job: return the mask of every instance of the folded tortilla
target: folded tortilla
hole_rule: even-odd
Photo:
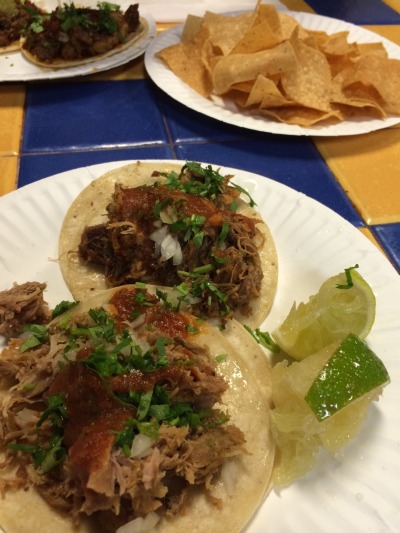
[[[216,366],[216,373],[228,381],[229,387],[223,394],[221,409],[229,413],[229,422],[241,430],[245,437],[245,453],[226,460],[233,462],[235,475],[228,483],[222,474],[213,480],[212,499],[200,486],[190,496],[184,512],[172,517],[162,517],[154,531],[165,533],[188,532],[207,533],[220,530],[221,526],[231,533],[241,532],[265,498],[271,487],[270,481],[274,458],[274,443],[270,429],[271,385],[270,364],[264,353],[242,325],[232,320],[224,332],[206,322],[195,320],[199,327],[196,333],[191,334],[187,345],[200,353],[207,349],[211,361],[224,354]],[[79,526],[74,525],[70,516],[51,507],[39,495],[33,487],[25,490],[8,490],[0,506],[0,526],[8,533],[30,533],[34,531],[58,531],[62,533],[88,533],[98,531],[91,519],[83,514]],[[50,330],[56,338],[58,323],[62,330],[69,319],[82,315],[93,309],[102,309],[113,316],[115,301],[121,291],[134,291],[132,285],[96,293],[93,298],[83,302],[54,321]],[[25,404],[28,410],[35,398],[34,392],[23,385],[24,376],[31,378],[35,375],[25,368],[16,377],[19,384],[13,392],[3,386],[0,397],[1,417],[12,416],[4,413],[5,405],[13,406],[12,397],[24,395],[24,391],[28,397]],[[30,352],[24,352],[19,363],[12,355],[13,365],[23,365]],[[55,374],[62,372],[62,366],[55,365]],[[125,325],[130,329],[137,327],[128,321]],[[36,483],[41,484],[40,475]],[[7,359],[7,350],[3,357]],[[218,499],[221,505],[215,505]]]
[[[127,36],[126,40],[117,46],[107,52],[89,57],[84,59],[74,60],[55,59],[51,61],[41,61],[24,46],[26,39],[25,37],[21,37],[18,47],[23,55],[31,62],[41,67],[53,69],[62,69],[84,65],[102,60],[126,50],[146,36],[148,32],[148,24],[146,18],[140,17],[140,25],[136,31]]]
[[[78,255],[78,250],[82,234],[86,227],[101,223],[107,219],[106,209],[111,200],[116,184],[126,187],[137,187],[145,185],[151,185],[156,181],[162,182],[167,179],[161,176],[151,177],[154,171],[170,174],[171,170],[179,174],[183,164],[176,163],[158,162],[140,162],[140,161],[111,171],[93,181],[79,194],[70,207],[64,219],[59,238],[59,261],[64,280],[75,299],[80,300],[85,299],[95,292],[107,288],[105,277],[103,271],[94,265],[85,263]],[[236,212],[257,221],[257,228],[263,237],[263,241],[258,250],[262,266],[263,276],[261,283],[260,296],[250,301],[251,310],[249,316],[237,311],[234,315],[236,319],[254,328],[259,326],[265,319],[272,305],[277,285],[278,273],[278,260],[274,241],[268,226],[256,210],[241,200]]]

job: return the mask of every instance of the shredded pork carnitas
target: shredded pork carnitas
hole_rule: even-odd
[[[117,184],[112,200],[107,209],[108,219],[105,223],[86,227],[82,235],[79,250],[80,257],[83,261],[103,268],[106,281],[111,287],[138,281],[171,287],[183,284],[198,300],[191,310],[198,316],[228,320],[236,310],[247,316],[251,311],[251,302],[260,296],[260,290],[263,274],[259,251],[263,243],[263,237],[257,226],[260,221],[235,211],[241,191],[230,184],[230,176],[222,176],[210,167],[203,168],[195,163],[188,163],[179,175],[171,172],[166,181],[157,182],[158,172],[154,173],[155,185],[126,188]]]
[[[198,319],[173,307],[163,296],[162,300],[140,288],[124,288],[115,291],[109,304],[84,313],[71,309],[35,333],[37,345],[29,339],[13,339],[0,355],[0,377],[12,387],[2,395],[0,415],[0,437],[5,450],[0,486],[2,493],[34,486],[49,504],[69,512],[76,523],[82,513],[101,520],[102,530],[114,531],[123,523],[156,511],[166,520],[183,509],[193,487],[200,486],[207,492],[225,459],[243,454],[245,439],[240,429],[229,423],[227,414],[221,410],[221,398],[229,384],[216,373],[216,361],[211,359],[208,349],[195,343]]]
[[[21,333],[25,324],[36,323],[41,324],[49,320],[50,312],[44,298],[44,292],[46,288],[46,284],[37,282],[27,282],[23,284],[15,284],[11,289],[0,292],[0,334],[7,336],[17,335]]]

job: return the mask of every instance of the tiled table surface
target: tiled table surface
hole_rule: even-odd
[[[262,174],[302,192],[328,206],[349,221],[379,246],[400,273],[400,126],[364,135],[340,138],[296,137],[259,133],[220,123],[188,109],[161,92],[146,75],[142,57],[124,66],[102,73],[78,79],[53,82],[7,83],[0,84],[0,196],[50,175],[77,167],[109,161],[136,159],[184,159],[210,162]],[[323,0],[281,0],[291,10],[313,12],[361,25],[400,45],[400,0],[362,0],[327,2]]]

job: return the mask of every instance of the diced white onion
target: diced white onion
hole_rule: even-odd
[[[179,246],[176,239],[170,234],[168,234],[164,239],[161,244],[161,256],[164,261],[165,261],[173,257],[176,252],[177,248],[177,244]]]
[[[145,322],[145,318],[146,318],[144,313],[141,313],[137,318],[130,322],[130,326],[132,329],[136,329],[137,328]]]
[[[164,210],[163,209],[160,213],[160,219],[166,224],[171,224],[177,221],[177,215],[171,211],[172,212],[168,212]]]
[[[181,247],[178,241],[176,241],[177,246],[176,247],[175,252],[173,256],[173,263],[174,265],[178,265],[182,263],[183,255]]]
[[[239,471],[237,462],[234,460],[225,460],[222,466],[221,473],[221,479],[223,483],[226,492],[229,497],[233,496],[235,494],[236,484],[238,476],[238,471]]]
[[[132,442],[130,458],[142,458],[147,456],[151,454],[153,450],[151,446],[155,442],[152,438],[143,434],[139,433],[134,438]]]
[[[32,425],[37,423],[38,420],[37,411],[33,411],[29,409],[25,408],[22,409],[22,410],[17,413],[16,413],[15,417],[17,422],[20,426],[21,427],[25,426],[31,423]]]
[[[158,522],[160,518],[156,513],[150,512],[143,518],[139,517],[125,524],[117,529],[116,533],[151,533],[154,529]]]
[[[157,229],[153,232],[150,235],[150,239],[160,245],[168,233],[169,233],[168,226],[164,225]]]
[[[172,236],[169,232],[169,229],[167,225],[165,225],[150,234],[150,239],[156,243],[156,250],[158,250],[158,246],[162,261],[166,261],[172,258],[174,265],[179,265],[182,261],[183,256],[181,247],[179,242],[177,238]]]

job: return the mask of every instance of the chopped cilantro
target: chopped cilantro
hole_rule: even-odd
[[[56,306],[52,312],[52,319],[53,319],[61,315],[65,312],[76,306],[80,302],[74,301],[73,302],[64,300],[59,303]]]
[[[160,336],[156,340],[157,357],[156,364],[157,367],[164,367],[168,365],[168,361],[165,349],[166,339]]]
[[[199,331],[200,330],[196,327],[188,325],[186,325],[185,328],[188,333],[198,333]]]
[[[248,326],[244,325],[245,329],[247,330],[257,343],[262,345],[264,347],[273,352],[278,353],[280,350],[279,346],[275,343],[271,336],[268,332],[263,332],[257,327],[254,331]]]
[[[184,174],[187,169],[191,172],[191,179],[186,181],[181,179],[179,175],[175,172],[172,172],[168,175],[162,174],[167,177],[167,186],[173,190],[179,190],[186,193],[201,196],[213,200],[220,194],[223,192],[223,186],[225,178],[222,176],[209,165],[204,168],[199,164],[195,162],[187,162],[180,171]]]
[[[225,222],[223,222],[220,234],[219,235],[217,242],[217,247],[220,248],[225,242],[229,232],[229,224]]]
[[[249,206],[252,207],[256,206],[257,205],[250,195],[244,188],[237,184],[233,183],[231,185],[237,189],[249,199]]]
[[[30,333],[30,335],[21,346],[20,350],[22,353],[30,349],[41,345],[48,341],[48,330],[46,326],[34,324],[24,326],[24,331]]]
[[[150,406],[153,394],[153,389],[150,390],[141,394],[139,403],[136,415],[138,421],[144,421],[146,418],[149,411]]]
[[[357,263],[355,266],[344,269],[346,277],[346,284],[338,284],[337,283],[336,288],[341,289],[349,289],[353,287],[353,282],[351,272],[354,268],[355,269],[359,268],[359,265]]]
[[[63,462],[66,456],[66,451],[62,444],[63,437],[57,433],[53,433],[47,446],[44,446],[36,444],[22,444],[24,443],[9,444],[8,448],[15,451],[20,451],[26,453],[30,453],[35,467],[37,469],[44,474],[52,470],[54,467]]]
[[[46,445],[42,444],[35,444],[19,443],[9,444],[8,448],[15,451],[20,451],[26,453],[30,453],[34,464],[35,468],[42,473],[46,473],[65,460],[66,455],[66,451],[63,445],[63,423],[67,416],[67,411],[64,403],[65,399],[63,394],[50,396],[47,399],[48,403],[48,407],[44,412],[37,423],[37,427],[38,431],[37,438],[40,438],[40,429],[46,420],[50,421],[53,431]]]

